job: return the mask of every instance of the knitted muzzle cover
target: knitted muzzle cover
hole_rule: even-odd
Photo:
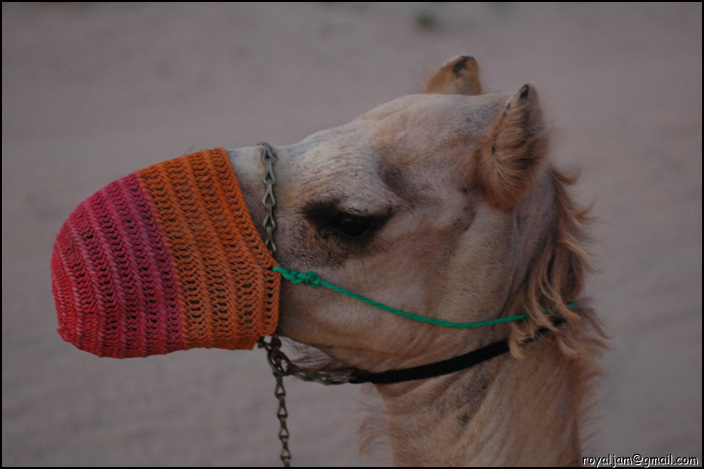
[[[119,358],[141,357],[194,348],[252,349],[258,338],[274,333],[278,322],[278,307],[281,276],[270,269],[277,264],[266,248],[249,214],[234,170],[224,149],[218,148],[176,158],[135,172],[108,185],[81,203],[69,216],[57,235],[51,262],[51,276],[61,338],[95,355]]]

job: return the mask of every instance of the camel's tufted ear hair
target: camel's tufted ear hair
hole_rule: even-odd
[[[426,84],[425,93],[442,94],[476,95],[481,94],[481,87],[479,79],[479,68],[475,59],[471,56],[463,55],[454,58],[447,62],[437,71],[431,77]]]
[[[526,84],[508,101],[503,111],[496,119],[486,137],[473,156],[472,181],[482,194],[486,196],[490,203],[500,209],[510,209],[528,192],[534,181],[541,165],[547,155],[548,140],[536,91],[532,85]]]

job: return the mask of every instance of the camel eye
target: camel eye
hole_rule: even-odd
[[[336,238],[340,241],[347,242],[366,242],[372,239],[376,233],[380,230],[388,219],[388,217],[373,215],[362,215],[345,212],[335,212],[335,213],[319,222],[317,232],[324,239]]]
[[[376,220],[375,217],[345,213],[341,213],[333,220],[332,227],[347,236],[356,238],[361,237],[372,232],[376,224]]]
[[[321,202],[309,203],[303,210],[303,214],[312,224],[321,238],[326,240],[335,238],[343,242],[366,242],[372,239],[376,233],[380,231],[393,214],[390,208],[386,213],[362,214],[340,209],[337,201],[331,202]]]

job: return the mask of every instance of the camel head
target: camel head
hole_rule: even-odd
[[[275,178],[277,259],[285,268],[317,272],[321,278],[384,304],[425,316],[458,322],[479,321],[528,312],[532,317],[519,326],[509,325],[481,330],[451,330],[394,316],[327,289],[283,282],[281,295],[279,333],[287,338],[315,347],[348,366],[375,372],[448,358],[486,343],[497,335],[510,336],[514,345],[539,327],[550,325],[539,310],[555,306],[567,318],[575,315],[563,306],[581,289],[581,253],[569,239],[565,212],[564,178],[547,164],[547,136],[535,87],[525,84],[515,95],[482,94],[475,59],[463,55],[446,63],[430,79],[425,93],[406,96],[381,105],[345,125],[318,132],[293,145],[276,146]],[[254,221],[264,220],[261,148],[249,147],[229,152]]]
[[[443,363],[500,347],[525,360],[498,360],[436,380],[415,378],[394,388],[399,381],[374,381],[385,401],[394,462],[414,465],[567,464],[579,461],[578,415],[591,378],[599,372],[593,361],[600,343],[591,330],[603,336],[592,310],[581,302],[571,309],[582,288],[585,254],[579,247],[587,214],[572,203],[565,186],[572,181],[558,172],[548,160],[548,139],[535,87],[526,84],[513,95],[483,94],[474,58],[462,56],[445,63],[429,80],[425,93],[406,96],[377,107],[345,125],[316,133],[293,145],[206,150],[151,166],[115,181],[82,202],[60,229],[52,256],[52,280],[61,336],[83,350],[110,357],[146,356],[197,347],[252,348],[257,339],[273,332],[321,350],[356,377],[417,369],[421,365]],[[315,277],[378,303],[428,319],[454,323],[492,323],[488,328],[451,328],[396,315],[312,282]],[[270,200],[271,172],[261,157],[275,154],[273,163],[277,252],[273,260],[257,233],[271,235],[271,211],[261,201]],[[315,271],[304,284],[280,280],[281,267],[300,272]],[[543,340],[531,340],[547,329],[558,332]]]

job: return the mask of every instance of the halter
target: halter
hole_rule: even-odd
[[[500,340],[465,354],[441,361],[419,366],[374,373],[358,370],[338,374],[318,372],[295,365],[281,350],[282,343],[277,334],[273,334],[268,343],[263,338],[258,341],[259,347],[266,349],[269,363],[277,382],[275,394],[279,402],[278,416],[281,425],[279,435],[282,445],[281,459],[285,467],[289,466],[291,457],[288,445],[289,434],[286,422],[288,415],[285,402],[284,376],[293,376],[304,381],[312,381],[327,385],[372,383],[377,384],[390,384],[436,377],[467,369],[510,351],[508,338]],[[295,284],[303,284],[314,288],[322,286],[380,309],[405,318],[441,327],[460,328],[475,328],[521,320],[528,318],[529,314],[524,314],[478,322],[453,322],[426,317],[400,310],[380,303],[321,279],[316,272],[301,272],[275,266],[271,270],[279,273],[287,280]],[[266,209],[264,223],[265,235],[265,243],[272,255],[277,251],[273,237],[276,226],[274,211],[276,201],[273,188],[275,181],[273,166],[277,155],[268,143],[262,142],[258,144],[262,149],[262,160],[266,167],[265,175],[262,181],[266,187],[265,195],[262,201]],[[524,346],[552,330],[543,326],[532,337],[523,341]],[[553,327],[558,327],[567,321],[563,317],[549,316]],[[569,309],[576,309],[576,303],[572,301],[564,305]],[[556,307],[541,311],[545,314],[556,313]]]

